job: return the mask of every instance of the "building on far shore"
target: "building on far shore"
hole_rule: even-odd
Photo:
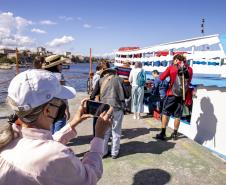
[[[8,59],[16,58],[16,52],[12,53],[8,53],[7,56]]]
[[[64,55],[65,57],[72,58],[72,53],[70,52],[65,52]]]
[[[37,47],[37,54],[43,56],[44,56],[48,53],[47,52],[46,48],[42,47]]]
[[[46,56],[48,56],[53,55],[53,52],[47,51]]]
[[[42,56],[48,56],[53,55],[53,52],[48,51],[46,48],[42,47],[37,47],[37,55]]]
[[[14,49],[3,48],[1,49],[0,50],[0,54],[6,55],[6,56],[10,53],[16,53],[16,50]]]

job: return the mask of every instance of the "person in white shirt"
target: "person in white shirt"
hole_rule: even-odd
[[[141,114],[144,110],[143,104],[144,94],[144,85],[140,86],[138,85],[137,80],[138,74],[141,72],[143,72],[142,65],[142,63],[140,62],[136,62],[135,64],[135,68],[132,69],[130,73],[129,80],[132,86],[132,107],[131,109],[134,114],[134,119],[140,119],[140,112]]]

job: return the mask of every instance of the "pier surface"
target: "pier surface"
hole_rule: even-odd
[[[165,184],[178,185],[217,185],[226,184],[226,162],[202,146],[182,135],[181,134],[177,141],[170,140],[164,141],[155,140],[154,136],[160,131],[161,123],[151,118],[144,118],[140,120],[133,120],[132,115],[125,115],[123,121],[120,153],[119,158],[115,159],[110,158],[103,159],[104,173],[97,185],[161,185]],[[79,158],[83,157],[84,153],[88,151],[90,146],[89,142],[92,138],[92,120],[88,120],[79,125],[77,129],[78,133],[78,137],[74,139],[68,144]],[[69,102],[70,105],[71,117],[73,114],[77,108],[81,99],[88,97],[86,93],[77,93],[77,97]],[[7,106],[1,106],[2,114],[7,112]],[[167,129],[167,136],[169,136],[172,131],[171,129]],[[0,119],[1,123],[4,119]]]

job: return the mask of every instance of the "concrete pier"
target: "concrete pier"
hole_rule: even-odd
[[[132,115],[125,115],[123,122],[123,125],[121,141],[121,148],[119,158],[115,159],[110,158],[103,159],[104,171],[102,179],[98,183],[98,185],[161,185],[165,184],[178,185],[211,185],[220,185],[226,183],[226,165],[225,161],[221,159],[202,146],[180,134],[178,141],[169,140],[165,141],[160,141],[153,138],[159,131],[161,126],[160,122],[150,118],[144,118],[140,120],[133,120]],[[88,120],[79,125],[77,129],[78,133],[78,137],[74,139],[68,144],[73,150],[78,157],[83,158],[84,153],[88,151],[90,146],[89,143],[92,138],[92,120]],[[77,97],[69,102],[70,105],[71,117],[82,99],[89,96],[85,93],[77,93]],[[167,129],[167,136],[169,136],[172,131],[171,129]]]

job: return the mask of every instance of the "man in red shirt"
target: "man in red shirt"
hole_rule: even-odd
[[[187,65],[186,60],[186,58],[182,55],[178,54],[173,57],[173,64],[166,69],[160,76],[160,80],[164,80],[168,77],[170,78],[169,85],[164,102],[162,113],[162,129],[160,133],[156,135],[157,140],[158,139],[165,140],[166,136],[165,131],[166,131],[166,127],[169,121],[169,118],[172,114],[174,117],[174,131],[171,136],[175,141],[177,138],[177,131],[179,127],[180,123],[180,119],[182,115],[183,108],[183,104],[185,100],[186,94],[186,92],[188,88],[192,78],[193,72],[191,67]]]

